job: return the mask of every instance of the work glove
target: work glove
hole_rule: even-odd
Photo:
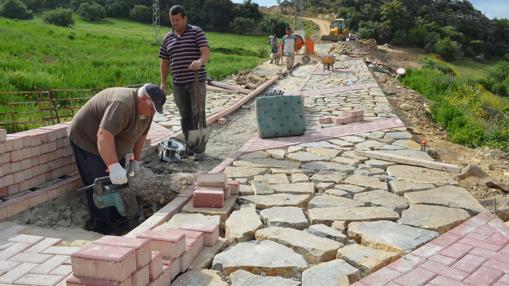
[[[125,169],[118,163],[115,163],[108,166],[109,172],[109,177],[112,183],[118,185],[126,184],[128,182],[127,177],[127,173]]]
[[[193,61],[189,66],[188,69],[191,70],[200,70],[202,68],[203,64],[201,60],[197,60]]]
[[[135,173],[139,171],[141,166],[143,162],[144,161],[135,160],[131,160],[129,164],[129,173],[134,172],[136,172]]]

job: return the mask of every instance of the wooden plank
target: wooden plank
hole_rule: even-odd
[[[461,173],[461,168],[455,165],[440,162],[430,161],[414,158],[381,152],[379,151],[368,151],[356,150],[355,153],[360,156],[368,157],[374,159],[382,160],[387,161],[394,162],[407,165],[418,166],[436,170],[445,171],[453,173]]]
[[[208,81],[208,85],[217,87],[225,89],[233,90],[243,94],[248,94],[252,91],[251,90],[245,89],[235,86],[230,85],[220,82],[212,81]]]

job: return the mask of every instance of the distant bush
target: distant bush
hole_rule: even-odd
[[[102,6],[99,4],[95,2],[83,2],[79,7],[78,11],[77,11],[80,16],[86,20],[91,21],[96,21],[104,19],[106,16],[106,9]]]
[[[133,9],[131,9],[130,14],[130,18],[137,21],[145,23],[151,23],[152,21],[152,8],[144,5],[135,5]]]
[[[509,61],[500,61],[494,66],[489,69],[488,74],[486,79],[481,80],[481,82],[485,88],[489,90],[502,96],[509,96]]]
[[[457,73],[457,72],[452,65],[429,56],[425,56],[421,61],[422,64],[424,68],[430,69],[437,70],[445,74],[454,75],[454,77]]]
[[[281,17],[274,16],[270,15],[272,16],[265,16],[261,22],[260,24],[262,31],[268,34],[273,35],[278,35],[276,36],[281,37],[286,34],[285,33],[285,28],[290,25]]]
[[[447,61],[452,61],[456,59],[460,56],[461,48],[460,50],[460,45],[455,41],[447,37],[448,38],[443,38],[438,40],[435,44],[434,51],[444,57],[444,59],[449,60]]]
[[[13,19],[31,19],[33,18],[33,14],[29,9],[28,11],[27,7],[24,3],[19,0],[6,0],[2,3],[0,3],[0,16]]]
[[[230,29],[233,33],[242,34],[248,34],[253,31],[255,27],[255,23],[253,19],[241,17],[237,17],[233,19],[233,20],[230,24]]]
[[[129,16],[129,12],[130,12],[128,3],[124,1],[118,0],[114,0],[112,1],[107,1],[106,6],[106,8],[107,16],[117,18],[128,18]]]
[[[68,9],[61,8],[57,8],[57,9],[44,12],[42,15],[42,18],[45,23],[66,27],[72,26],[74,23],[72,16],[73,13],[72,10]]]

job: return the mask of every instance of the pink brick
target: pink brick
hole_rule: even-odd
[[[12,162],[10,158],[11,158],[11,153],[13,152],[4,152],[6,153],[1,153],[0,156],[0,164],[5,164],[11,162]]]
[[[506,274],[502,276],[498,281],[499,282],[505,283],[509,284],[509,274]]]
[[[180,263],[180,265],[181,271],[184,272],[189,268],[193,260],[194,259],[192,250],[190,246],[186,246],[186,249],[184,253],[179,257],[181,265]]]
[[[57,267],[48,274],[56,275],[59,275],[66,276],[72,273],[72,266],[70,265],[65,265],[63,264]]]
[[[186,251],[189,249],[191,252],[192,259],[194,259],[199,253],[203,248],[203,236],[198,237],[200,238],[192,238],[186,237]]]
[[[11,270],[0,276],[0,283],[9,284],[11,284],[26,274],[33,268],[38,265],[37,264],[31,263],[22,263]]]
[[[442,264],[437,263],[432,261],[428,261],[418,266],[421,268],[440,275],[443,276],[456,280],[461,280],[468,276],[469,273],[459,270],[452,268],[447,267]]]
[[[227,122],[226,118],[220,117],[222,118],[217,119],[219,120],[217,121],[219,125],[225,125]]]
[[[498,254],[497,253],[497,252],[490,251],[480,248],[474,248],[468,253],[475,256],[478,256],[490,259]]]
[[[12,261],[4,260],[0,260],[0,272],[7,272],[13,269],[18,265],[20,264],[20,263]]]
[[[80,247],[60,246],[51,246],[47,248],[44,250],[40,252],[46,254],[63,255],[68,255],[68,256],[72,255],[81,249],[80,248]]]
[[[461,243],[456,243],[447,247],[439,253],[441,254],[449,257],[458,259],[466,255],[473,247],[473,246]]]
[[[116,281],[106,280],[91,278],[87,278],[81,277],[79,278],[72,275],[67,279],[66,284],[68,286],[133,286],[131,276],[128,277],[128,278],[121,282]]]
[[[24,234],[19,234],[15,236],[8,239],[8,241],[14,242],[18,242],[30,244],[35,244],[43,240],[45,238],[41,236],[28,235]]]
[[[352,119],[349,117],[333,117],[331,118],[332,122],[332,123],[337,124],[347,124],[352,122]]]
[[[148,264],[151,258],[151,254],[150,241],[146,239],[141,239],[124,237],[112,236],[105,236],[93,242],[99,244],[132,248],[136,251],[136,260],[138,269]]]
[[[486,261],[486,258],[481,257],[468,254],[452,265],[453,268],[470,273],[474,272],[477,269]]]
[[[214,225],[194,224],[186,224],[179,227],[182,228],[180,229],[198,231],[203,233],[204,237],[204,246],[214,246],[216,243],[218,239],[219,235],[219,225]]]
[[[132,278],[132,284],[136,286],[143,286],[148,284],[149,282],[149,264],[145,265],[145,266],[133,273]]]
[[[31,244],[23,243],[16,243],[1,251],[0,252],[0,260],[7,260],[12,257],[23,251],[31,246]]]
[[[170,270],[170,279],[172,280],[180,273],[186,271],[182,269],[181,268],[182,264],[181,257],[179,258],[168,260],[163,260],[163,267],[171,269]]]
[[[441,235],[437,238],[432,241],[432,243],[445,247],[446,247],[456,242],[460,239],[461,239],[461,236],[450,232],[448,232]]]
[[[0,129],[0,142],[2,143],[6,141],[7,137],[7,133],[6,129]]]
[[[240,182],[236,180],[229,180],[228,179],[227,184],[230,189],[231,193],[232,194],[234,195],[239,194],[240,188]]]
[[[475,240],[470,238],[464,238],[459,241],[464,244],[469,245],[472,247],[481,248],[492,251],[498,251],[503,248],[504,245],[502,245],[484,242],[484,241]]]
[[[227,183],[227,179],[226,175],[221,173],[214,174],[208,173],[204,173],[206,174],[199,174],[197,178],[197,182],[198,186],[203,187],[221,188],[223,189],[226,187]]]
[[[163,267],[163,271],[160,276],[156,279],[155,284],[156,282],[156,286],[165,286],[170,285],[171,279],[170,273],[170,269],[168,267],[164,266]]]
[[[489,285],[493,283],[503,276],[503,274],[501,271],[490,269],[483,267],[480,268],[465,279],[464,282],[468,284],[479,285]]]
[[[329,116],[325,117],[320,117],[319,119],[319,123],[322,124],[330,124],[332,121],[331,117]]]
[[[106,245],[91,244],[86,246],[85,246],[71,256],[73,272],[74,276],[81,277],[96,278],[121,282],[128,278],[136,269],[136,254],[133,249],[124,247],[118,247]]]
[[[441,276],[438,276],[429,283],[428,285],[439,286],[466,286],[466,284],[462,283],[462,282],[445,277]]]
[[[398,272],[389,268],[383,268],[379,270],[359,281],[368,286],[374,286],[383,285],[400,276],[401,274]]]
[[[31,253],[26,253],[22,252],[10,258],[11,261],[22,262],[38,263],[39,264],[51,258],[52,256],[47,254]]]
[[[224,190],[217,188],[213,189],[213,188],[200,188],[194,190],[193,197],[193,207],[218,208],[222,208],[224,205]]]
[[[484,267],[496,270],[501,271],[506,274],[509,274],[509,265],[506,261],[505,263],[500,261],[494,260],[494,259],[486,262],[483,266]]]
[[[502,245],[502,246],[506,245],[509,241],[509,239],[505,237],[505,236],[498,232],[496,232],[486,239],[483,241],[486,243],[498,245]]]
[[[150,281],[154,281],[161,273],[162,271],[163,261],[161,253],[157,251],[152,251],[151,254],[151,260],[149,266],[149,275]]]
[[[496,254],[498,255],[493,256],[493,260],[494,258],[495,260],[509,264],[509,254],[501,253]]]
[[[42,189],[29,193],[31,194],[26,195],[26,197],[28,200],[28,204],[29,208],[31,208],[43,203],[49,200],[49,195],[47,191],[47,190]],[[36,183],[32,185],[38,185]]]
[[[438,254],[436,254],[432,256],[428,259],[431,261],[437,262],[443,264],[447,266],[449,266],[456,262],[457,260],[454,258],[452,258]]]
[[[56,285],[65,277],[61,275],[51,275],[31,274],[27,274],[15,281],[16,284],[29,285],[51,286]]]
[[[43,263],[39,265],[30,271],[31,273],[40,274],[48,274],[55,269],[61,265],[68,259],[69,259],[69,256],[63,255],[54,255]],[[36,253],[30,253],[30,255],[39,255]]]
[[[417,286],[424,285],[431,280],[437,275],[433,273],[428,271],[417,268],[396,279],[392,282],[398,283],[402,285],[413,285]]]
[[[162,232],[149,230],[137,236],[141,238],[149,239],[151,243],[151,251],[159,251],[165,257],[170,257],[172,258],[180,256],[185,250],[185,235],[177,230],[173,231],[169,230]]]
[[[436,253],[437,253],[443,249],[443,247],[435,244],[433,242],[429,242],[431,243],[428,243],[423,246],[412,252],[413,255],[419,256],[424,258],[428,258]]]

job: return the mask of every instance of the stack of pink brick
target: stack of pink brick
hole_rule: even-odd
[[[320,118],[319,121],[322,124],[328,124],[332,123],[340,125],[343,124],[347,124],[357,122],[362,122],[364,119],[364,111],[362,110],[352,110],[350,111],[344,111],[342,112],[342,116],[334,117],[329,116]]]
[[[73,273],[66,281],[67,286],[107,286],[111,285],[128,286],[167,286],[178,274],[187,270],[193,260],[205,246],[212,246],[217,242],[219,234],[219,226],[190,225],[179,228],[160,231],[149,230],[134,238],[106,236],[81,249],[71,256]]]
[[[193,207],[214,208],[222,208],[224,205],[224,201],[228,199],[232,195],[238,194],[240,186],[240,182],[232,180],[228,180],[225,174],[220,173],[214,174],[202,174],[198,175],[193,194]]]

